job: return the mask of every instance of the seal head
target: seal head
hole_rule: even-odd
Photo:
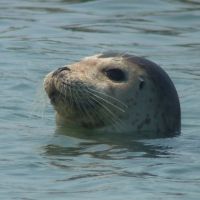
[[[56,111],[57,124],[61,126],[74,126],[102,132],[135,132],[139,133],[144,132],[150,132],[157,136],[172,136],[180,132],[181,116],[179,99],[173,83],[165,71],[155,63],[143,58],[127,54],[122,54],[109,52],[85,58],[79,62],[65,66],[49,73],[45,78],[44,83],[44,88],[52,103]]]

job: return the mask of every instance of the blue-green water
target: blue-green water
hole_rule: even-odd
[[[0,0],[0,123],[0,199],[6,200],[17,199],[31,200],[68,199],[134,199],[138,200],[143,199],[167,200],[172,199],[200,199],[200,73],[200,0],[122,0],[71,1],[63,0]],[[135,141],[125,138],[99,137],[64,135],[56,133],[56,129],[53,110],[44,96],[42,89],[42,79],[51,70],[68,63],[76,61],[83,57],[107,50],[116,50],[146,57],[161,65],[170,75],[176,86],[180,97],[182,112],[182,132],[180,136],[166,139],[156,139]]]

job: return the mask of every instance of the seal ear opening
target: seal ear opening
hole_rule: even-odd
[[[144,78],[140,76],[138,77],[140,78],[138,78],[140,82],[139,85],[139,89],[142,90],[145,84]]]

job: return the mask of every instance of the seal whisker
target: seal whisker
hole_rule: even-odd
[[[128,54],[128,51],[125,51],[120,54],[118,55],[122,57],[123,57]]]
[[[76,106],[80,112],[81,115],[85,116],[84,113],[85,112],[82,107],[80,103],[79,102],[79,98],[80,100],[78,91],[71,88],[72,93],[73,95],[73,99]]]
[[[102,105],[101,104],[96,98],[96,101],[94,101],[94,99],[89,96],[88,97],[90,98],[87,98],[87,104],[91,107],[89,108],[93,107],[92,112],[88,112],[88,110],[84,107],[84,103],[82,106],[84,108],[85,112],[90,119],[90,123],[91,122],[93,127],[98,126],[102,121],[103,125],[104,125],[106,121],[106,125],[107,123],[106,119],[108,119],[107,117],[105,120],[104,115],[100,115],[98,109],[97,111],[96,103],[98,103],[98,105]],[[82,93],[84,97],[87,94],[91,95],[92,94],[87,92],[89,91],[85,88],[81,88],[80,91],[81,96],[80,94],[81,97]],[[107,112],[103,112],[109,117],[110,119],[110,117]],[[117,122],[114,120],[112,120],[112,123]],[[96,121],[96,125],[95,123]]]
[[[96,89],[88,88],[88,90],[92,91],[105,96],[106,97],[107,97],[117,102],[126,109],[129,107],[124,103],[118,99],[114,97],[100,91],[94,90]]]
[[[113,106],[114,109],[117,109],[122,112],[125,112],[125,110],[124,110],[108,101],[109,100],[106,100],[100,96],[98,95],[93,94],[92,92],[88,90],[88,87],[87,90],[84,91],[89,92],[90,95],[94,95],[89,97],[91,98],[91,99],[95,101],[100,105],[101,105],[102,108],[102,105],[104,109],[104,113],[106,113],[110,118],[111,120],[112,118],[112,124],[117,124],[117,122],[120,122],[121,126],[124,122],[123,121],[119,119],[119,116],[112,112],[111,109],[110,109],[104,104],[106,103]],[[99,115],[98,111],[97,114],[98,112],[98,116],[102,116],[100,115]],[[108,111],[109,109],[109,113]]]
[[[92,97],[91,99],[99,104],[103,109],[101,111],[101,115],[99,112],[95,112],[97,113],[97,117],[104,123],[106,122],[106,124],[110,124],[115,128],[117,129],[118,128],[117,126],[118,124],[117,117],[113,115],[115,114],[111,112],[113,111],[109,111],[109,108],[107,108],[100,102],[96,99]],[[108,122],[110,121],[111,123]]]
[[[65,85],[63,85],[64,91],[64,95],[65,101],[67,98],[67,93],[68,87]]]
[[[100,115],[98,111],[99,110],[96,110],[95,104],[94,106],[95,101],[92,100],[94,99],[88,99],[88,101],[89,105],[93,107],[94,108],[92,113],[90,114],[93,115],[94,119],[97,119],[98,121],[103,123],[104,125],[106,120],[106,118],[105,120],[104,115]]]
[[[84,118],[86,114],[86,116],[87,116],[93,125],[94,126],[95,125],[94,122],[93,117],[92,117],[90,112],[85,108],[84,104],[79,103],[79,105],[82,111],[83,115]],[[81,94],[85,94],[82,92],[85,90],[79,90],[81,89],[77,90],[76,89],[76,94],[80,100],[83,95]]]
[[[78,109],[79,112],[80,110],[80,114],[83,119],[84,119],[86,116],[88,120],[89,119],[93,126],[95,126],[94,119],[94,117],[92,117],[90,112],[86,109],[84,105],[80,103],[80,101],[85,94],[83,90],[83,88],[74,88],[73,85],[68,84],[64,82],[63,81],[63,86],[62,86],[64,89],[64,91],[62,90],[65,95],[64,95],[66,100],[69,102],[69,106],[72,108],[74,106],[73,103],[74,101],[74,105],[75,103],[77,109]],[[70,96],[69,94],[67,95],[68,89],[70,92]]]
[[[93,93],[89,91],[88,90],[89,93],[99,99],[100,99],[106,103],[114,107],[120,111],[123,112],[127,112],[122,108],[121,108],[118,106],[107,100],[100,96]]]
[[[62,80],[62,85],[61,85],[64,89],[64,91],[62,90],[64,94],[65,98],[65,99],[69,101],[69,105],[71,108],[73,99],[73,94],[71,90],[71,85],[63,81]],[[66,93],[70,92],[69,93],[69,94]]]
[[[116,114],[114,113],[105,105],[94,97],[91,97],[93,100],[100,104],[103,109],[107,111],[106,113],[108,114],[109,113],[111,117],[112,121],[113,119],[114,124],[118,122],[116,121],[120,122],[121,125],[122,122]]]

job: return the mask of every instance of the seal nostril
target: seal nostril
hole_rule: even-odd
[[[67,70],[65,71],[70,71],[70,67],[69,69],[66,65],[65,67],[58,68],[53,74],[53,76],[55,76],[59,74],[61,72]]]
[[[66,66],[61,68],[63,72],[63,70],[67,70],[70,71],[70,68]]]

